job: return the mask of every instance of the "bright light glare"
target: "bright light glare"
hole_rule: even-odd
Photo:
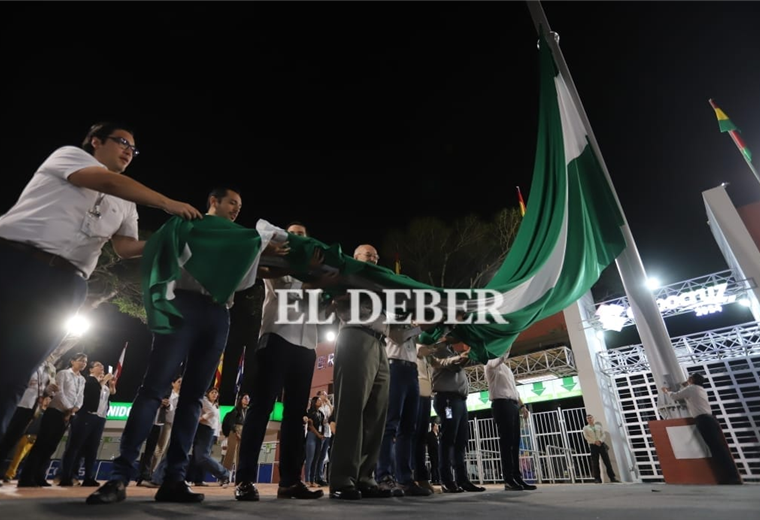
[[[742,306],[749,307],[751,307],[751,303],[749,299],[745,298],[742,298],[739,302]]]
[[[326,338],[328,342],[330,342],[334,341],[336,339],[336,335],[333,331],[329,331],[328,333],[327,331]]]
[[[84,334],[90,327],[90,322],[82,316],[75,315],[66,322],[66,329],[68,334],[75,336],[80,336]]]
[[[651,290],[655,290],[661,287],[660,281],[656,278],[648,278],[646,284],[648,289]]]

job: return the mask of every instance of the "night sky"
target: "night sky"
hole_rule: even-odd
[[[535,148],[538,86],[536,35],[524,2],[443,3],[423,2],[252,3],[232,2],[0,3],[0,122],[0,151],[4,188],[0,194],[0,213],[11,206],[39,164],[58,146],[80,143],[91,123],[112,118],[132,124],[140,153],[126,173],[156,190],[204,209],[207,191],[218,183],[240,187],[245,205],[238,222],[252,227],[259,217],[282,226],[299,219],[323,242],[340,242],[347,252],[364,241],[380,245],[388,229],[403,228],[412,217],[434,215],[450,220],[474,212],[485,217],[516,204],[516,184],[528,200]],[[760,43],[757,38],[760,3],[561,2],[544,4],[597,137],[648,273],[670,283],[727,269],[707,226],[701,192],[725,182],[737,206],[760,199],[760,187],[728,136],[721,133],[708,100],[711,96],[741,129],[748,147],[760,155]],[[100,324],[105,362],[114,365],[124,340],[135,346],[135,360],[147,351],[150,335],[132,320],[103,310]],[[140,208],[141,228],[155,230],[168,218],[160,210]],[[229,345],[226,386],[231,386],[240,346]],[[139,368],[125,367],[124,394],[135,391]]]

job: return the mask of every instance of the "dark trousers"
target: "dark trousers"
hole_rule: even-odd
[[[717,419],[712,414],[704,414],[696,417],[695,420],[697,428],[711,452],[712,458],[716,465],[718,481],[719,484],[740,484],[742,480],[727,444],[720,425]]]
[[[229,314],[227,309],[198,293],[177,290],[174,302],[184,319],[178,330],[170,334],[155,334],[146,372],[133,405],[121,439],[120,456],[114,460],[111,480],[120,480],[127,484],[136,475],[135,464],[140,453],[140,447],[149,435],[162,399],[184,361],[185,365],[182,387],[174,418],[167,458],[166,482],[184,482],[190,454],[201,414],[202,399],[212,382],[215,371],[226,344],[229,327]]]
[[[213,429],[207,425],[203,424],[199,424],[194,441],[192,459],[187,479],[195,483],[200,483],[205,481],[205,472],[209,472],[218,479],[229,478],[229,471],[218,461],[211,456],[211,449],[216,440]]]
[[[513,400],[503,399],[494,399],[491,406],[493,419],[498,427],[503,479],[522,478],[519,463],[520,429],[520,419],[518,402]]]
[[[265,334],[260,340],[260,345],[265,347],[257,350],[251,399],[242,432],[239,455],[239,468],[236,474],[236,482],[256,482],[258,478],[258,459],[265,436],[268,422],[276,399],[284,392],[283,404],[284,408],[280,434],[280,460],[279,465],[281,486],[291,486],[301,481],[301,470],[304,460],[304,450],[303,417],[308,404],[316,356],[314,350],[292,344],[276,334]]]
[[[376,472],[376,479],[381,480],[387,476],[395,476],[395,481],[408,486],[413,480],[412,457],[414,436],[417,422],[417,413],[419,405],[419,385],[416,362],[410,366],[390,358],[389,362],[390,374],[390,382],[387,417]]]
[[[441,432],[439,442],[439,451],[440,459],[439,468],[442,484],[463,483],[469,481],[466,469],[465,457],[467,444],[469,436],[468,415],[465,398],[457,394],[438,392],[434,399],[434,408],[441,421]],[[451,418],[447,417],[446,408],[451,408]],[[452,465],[454,470],[454,476],[452,476]]]
[[[417,422],[415,430],[413,445],[413,458],[414,480],[419,481],[427,481],[431,480],[426,464],[427,442],[427,437],[430,426],[430,419],[431,397],[427,396],[420,396],[418,400],[418,405]],[[437,454],[438,448],[436,445],[436,461],[435,472],[437,475]],[[433,459],[431,453],[431,464]]]
[[[33,373],[64,338],[65,331],[61,324],[74,315],[84,301],[87,291],[85,280],[73,272],[65,270],[58,266],[49,266],[45,262],[0,242],[0,329],[3,335],[0,345],[0,426],[0,438],[2,438]]]
[[[602,443],[601,445],[589,444],[590,448],[592,461],[592,469],[595,480],[601,480],[601,475],[599,463],[599,458],[601,457],[606,469],[607,475],[611,481],[616,477],[610,461],[606,444]]]
[[[79,411],[71,422],[68,445],[62,459],[61,480],[66,481],[70,480],[78,474],[80,460],[84,455],[85,463],[85,479],[93,478],[94,468],[97,452],[105,425],[106,419],[84,411]]]
[[[38,484],[46,480],[47,472],[51,457],[55,452],[66,430],[68,424],[64,417],[63,412],[53,408],[47,408],[42,416],[39,433],[19,476],[19,482],[29,485]]]
[[[144,450],[140,458],[138,466],[138,472],[137,481],[147,481],[151,480],[151,464],[160,435],[162,426],[160,425],[153,424],[144,445]]]
[[[34,409],[28,408],[18,407],[12,417],[5,434],[0,441],[0,476],[4,476],[12,460],[14,453],[14,449],[19,441],[23,436],[30,424],[34,416]]]

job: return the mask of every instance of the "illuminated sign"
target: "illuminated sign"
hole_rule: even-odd
[[[326,356],[319,356],[317,359],[317,369],[319,370],[330,367],[334,366],[334,359],[335,353],[331,353]]]
[[[566,377],[554,379],[527,384],[517,384],[518,392],[523,403],[528,404],[582,396],[582,392],[580,386],[579,381],[577,376]],[[486,409],[490,409],[491,405],[488,390],[469,394],[466,402],[468,412]],[[431,403],[431,417],[436,415]]]
[[[725,295],[728,283],[722,283],[714,286],[671,295],[664,298],[659,298],[655,301],[661,313],[677,311],[694,311],[698,317],[722,311],[722,306],[736,302],[736,295]],[[601,305],[596,314],[605,330],[611,330],[620,331],[627,322],[626,316],[630,321],[634,321],[633,314],[631,308],[618,305]]]
[[[132,403],[118,402],[112,402],[108,411],[107,420],[116,421],[126,421],[129,416],[132,407]],[[275,402],[274,408],[270,417],[270,421],[282,422],[283,413],[283,403],[279,402]],[[233,409],[233,406],[226,405],[224,406],[220,406],[220,417],[223,419],[227,413]]]

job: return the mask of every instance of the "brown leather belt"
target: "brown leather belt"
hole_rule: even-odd
[[[32,257],[41,261],[52,267],[54,267],[83,276],[83,274],[80,269],[61,256],[46,252],[34,246],[20,242],[8,240],[4,238],[0,237],[0,244],[16,249],[25,253]]]

